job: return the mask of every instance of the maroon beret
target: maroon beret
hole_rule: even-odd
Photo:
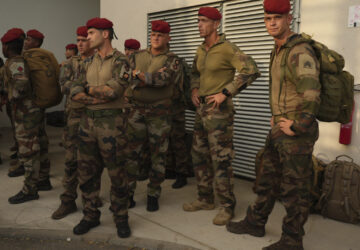
[[[65,49],[66,47],[66,50],[76,49],[77,47],[77,45],[75,44],[70,44],[66,45]]]
[[[152,31],[154,31],[164,33],[169,33],[170,31],[170,27],[169,23],[166,22],[161,20],[156,20],[151,22],[152,26]]]
[[[127,39],[124,44],[124,47],[128,49],[132,49],[136,50],[140,48],[140,42],[138,40],[134,39]]]
[[[20,38],[23,38],[24,40],[25,35],[24,31],[21,29],[17,28],[13,28],[11,29],[10,29],[5,33],[1,39],[1,42],[4,44]]]
[[[290,1],[288,0],[264,0],[264,10],[267,14],[268,13],[285,14],[290,12],[291,8]]]
[[[78,27],[76,32],[77,36],[87,37],[88,33],[87,35],[87,26],[82,26]]]
[[[220,12],[219,12],[217,8],[209,7],[201,7],[198,12],[199,17],[200,16],[204,16],[210,19],[215,20],[221,20],[222,16]]]
[[[89,28],[104,29],[109,29],[113,27],[113,23],[107,19],[106,18],[102,18],[96,17],[87,21],[86,25],[89,30]]]
[[[35,29],[30,29],[32,30],[28,30],[26,34],[26,35],[37,39],[42,39],[40,40],[44,39],[44,35],[42,33]]]

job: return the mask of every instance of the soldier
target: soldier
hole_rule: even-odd
[[[232,97],[252,83],[260,74],[253,59],[242,52],[237,46],[226,40],[225,34],[218,34],[217,30],[222,16],[216,8],[208,7],[201,7],[198,13],[198,26],[201,36],[206,40],[198,48],[193,64],[191,84],[192,94],[192,101],[197,108],[194,129],[192,149],[192,158],[198,185],[198,200],[182,205],[185,211],[209,210],[214,209],[213,181],[215,178],[215,189],[220,201],[220,211],[213,220],[214,225],[225,225],[233,216],[236,201],[233,192],[233,181],[232,160],[234,156],[233,145],[233,129],[234,111]],[[235,71],[239,72],[234,80]]]
[[[78,49],[76,44],[68,44],[67,46],[66,44],[65,50],[66,48],[65,55],[66,59],[70,59],[72,56],[76,56],[78,53]]]
[[[45,191],[51,190],[52,188],[49,177],[50,169],[50,161],[48,155],[48,150],[49,142],[47,134],[45,129],[45,115],[46,109],[40,109],[43,112],[42,117],[44,118],[41,122],[40,133],[40,170],[39,175],[38,190]],[[24,50],[40,48],[42,44],[44,39],[44,35],[36,29],[31,30],[27,31],[26,36],[24,43]],[[22,167],[20,164],[20,169]]]
[[[125,55],[128,57],[132,54],[140,49],[140,45],[141,46],[139,41],[135,39],[126,39],[124,43],[124,47]]]
[[[25,169],[25,178],[24,185],[21,191],[8,199],[10,204],[16,204],[25,202],[39,198],[37,185],[39,177],[40,161],[40,125],[44,118],[41,109],[37,106],[32,98],[32,89],[29,77],[29,70],[26,63],[21,55],[25,36],[22,29],[14,28],[7,31],[7,33],[1,38],[3,53],[7,60],[4,67],[4,78],[5,90],[8,95],[8,100],[10,103],[15,126],[15,133],[16,139],[19,145],[19,160]]]
[[[264,17],[265,25],[269,34],[274,37],[275,45],[270,63],[270,83],[269,94],[272,117],[270,122],[271,126],[265,145],[265,149],[263,157],[263,171],[258,180],[258,185],[256,189],[257,198],[254,204],[249,207],[245,219],[239,222],[230,222],[227,226],[228,231],[239,234],[248,234],[258,237],[264,236],[266,223],[275,203],[276,197],[280,196],[287,213],[283,220],[281,240],[263,249],[270,250],[293,250],[303,249],[302,239],[304,234],[304,225],[308,217],[310,205],[310,193],[312,170],[312,154],[314,144],[318,137],[318,124],[316,120],[316,115],[320,102],[319,63],[311,46],[307,43],[301,43],[291,48],[289,54],[284,54],[289,42],[299,39],[299,35],[291,31],[290,26],[293,17],[289,13],[291,8],[289,0],[264,0]],[[286,75],[282,76],[282,66],[286,68]],[[282,62],[286,61],[287,65],[283,66]],[[289,56],[284,59],[285,55]]]
[[[52,215],[52,219],[61,219],[71,213],[75,212],[77,208],[75,201],[77,197],[77,189],[78,183],[77,172],[78,164],[77,159],[78,141],[78,134],[80,119],[84,109],[85,105],[81,103],[73,101],[69,97],[72,82],[80,75],[81,65],[85,59],[94,55],[94,49],[90,49],[90,44],[87,38],[87,26],[79,26],[76,32],[77,36],[77,45],[80,56],[74,56],[67,60],[61,69],[60,81],[62,92],[66,97],[65,108],[65,113],[66,125],[64,129],[63,137],[65,152],[65,174],[63,178],[63,184],[65,191],[60,195],[61,205]],[[102,203],[97,193],[97,207],[101,207]]]
[[[168,145],[170,129],[170,117],[171,99],[173,95],[174,86],[181,77],[181,70],[179,58],[174,54],[169,51],[168,44],[170,40],[170,25],[164,21],[158,20],[152,22],[152,31],[150,37],[151,46],[147,49],[136,52],[130,57],[130,64],[133,71],[133,78],[127,93],[130,104],[129,124],[127,134],[129,138],[127,168],[129,177],[130,193],[130,199],[133,197],[136,185],[136,178],[141,159],[141,153],[144,147],[144,142],[148,139],[151,155],[151,160],[152,164],[149,176],[149,180],[147,195],[147,210],[152,212],[159,209],[158,199],[161,192],[161,184],[164,180],[166,155],[168,149]]]
[[[113,23],[105,18],[93,18],[88,21],[86,25],[88,29],[88,39],[90,43],[90,48],[97,49],[95,55],[85,60],[78,79],[71,84],[70,95],[74,101],[85,104],[85,109],[81,117],[79,128],[78,165],[78,175],[84,208],[84,217],[73,229],[74,234],[84,234],[100,224],[100,212],[97,208],[96,203],[100,188],[100,180],[104,167],[106,167],[111,181],[111,208],[119,237],[124,238],[129,237],[131,233],[128,221],[128,187],[127,176],[124,164],[124,150],[126,143],[125,131],[127,124],[124,108],[124,92],[128,86],[128,81],[131,73],[126,56],[112,47],[111,43],[114,35]]]

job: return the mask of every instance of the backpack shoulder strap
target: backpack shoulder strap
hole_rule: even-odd
[[[334,183],[336,168],[338,167],[338,163],[339,162],[335,161],[331,163],[326,167],[324,180],[322,194],[317,205],[318,210],[319,209],[322,209],[326,201],[332,192],[334,187]]]

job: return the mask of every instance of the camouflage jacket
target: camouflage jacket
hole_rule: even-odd
[[[192,67],[191,85],[191,89],[198,88],[200,97],[214,94],[221,92],[225,87],[233,96],[252,83],[260,74],[255,62],[252,58],[244,53],[234,44],[226,40],[225,34],[221,34],[218,42],[215,44],[207,51],[204,43],[198,47]],[[238,73],[234,80],[236,70]]]
[[[145,83],[136,78],[132,78],[131,81],[130,87],[127,91],[127,95],[130,100],[133,99],[140,102],[148,103],[152,103],[164,100],[171,99],[173,96],[176,85],[180,84],[182,79],[182,68],[179,57],[167,49],[162,53],[155,56],[151,54],[151,48],[150,48],[133,53],[130,58],[130,65],[132,70],[139,70],[145,73]]]
[[[275,47],[272,53],[272,59],[270,63],[270,83],[269,94],[271,110],[276,122],[278,117],[284,117],[295,121],[293,127],[298,133],[305,132],[308,127],[315,121],[315,116],[319,108],[320,102],[320,94],[321,86],[319,80],[320,66],[313,49],[308,43],[302,43],[294,46],[290,50],[285,71],[282,68],[282,58],[289,42],[298,38],[298,34],[293,34],[288,39],[286,43],[279,48]],[[281,76],[282,72],[285,72],[285,76]]]
[[[124,93],[128,86],[131,73],[127,57],[116,49],[113,49],[113,52],[102,59],[98,52],[93,56],[85,59],[81,66],[79,77],[71,84],[70,93],[71,98],[77,94],[82,92],[85,93],[86,86],[93,87],[99,87],[106,86],[111,88],[113,93],[111,96],[105,96],[104,93],[97,93],[96,96],[90,96],[104,101],[100,104],[98,103],[94,104],[87,101],[84,103],[88,109],[98,110],[107,109],[116,109],[123,108],[124,104]]]

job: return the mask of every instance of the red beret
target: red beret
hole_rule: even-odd
[[[201,7],[198,12],[199,17],[200,16],[204,16],[210,19],[215,20],[221,20],[222,16],[220,12],[219,12],[217,8],[209,7]]]
[[[42,39],[40,40],[44,39],[44,35],[42,33],[35,29],[31,29],[33,30],[28,30],[26,34],[26,35],[37,39]]]
[[[127,39],[124,44],[124,47],[128,49],[132,49],[136,50],[140,48],[140,46],[141,46],[139,41],[135,39]]]
[[[169,33],[170,31],[170,27],[169,23],[166,22],[161,20],[156,20],[151,22],[152,26],[152,31],[154,31],[164,33]]]
[[[285,14],[290,12],[291,8],[290,1],[288,0],[264,0],[264,10],[267,14],[268,13]]]
[[[82,26],[78,27],[76,32],[77,36],[87,37],[88,33],[87,35],[87,26]]]
[[[68,44],[67,46],[66,44],[66,48],[65,46],[66,50],[72,49],[76,49],[77,47],[77,45],[75,44]]]
[[[25,35],[24,31],[21,29],[17,28],[13,28],[11,29],[10,29],[5,33],[1,39],[1,42],[4,44],[20,38],[23,38],[24,40]]]
[[[89,30],[89,28],[104,29],[108,29],[113,27],[113,23],[107,19],[106,18],[102,18],[96,17],[87,21],[86,25]]]

